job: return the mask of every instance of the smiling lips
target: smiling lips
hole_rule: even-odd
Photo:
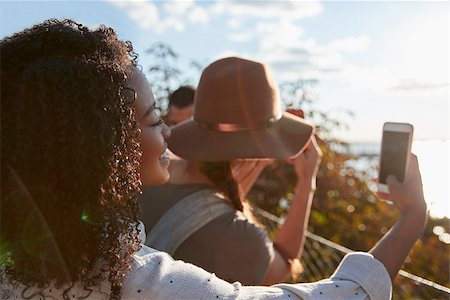
[[[163,152],[161,153],[160,158],[161,159],[169,159],[169,155],[167,151],[168,147],[167,143],[165,143]]]

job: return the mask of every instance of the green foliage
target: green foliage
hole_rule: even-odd
[[[0,266],[11,266],[13,265],[13,261],[11,256],[11,252],[9,250],[9,244],[0,237]]]
[[[181,71],[179,65],[179,56],[169,45],[162,43],[154,43],[146,52],[152,59],[153,63],[147,69],[149,75],[149,79],[154,93],[156,102],[159,103],[162,113],[165,114],[168,102],[168,96],[175,90],[182,85],[191,85],[195,86],[192,79],[186,76]],[[189,66],[193,71],[195,73],[200,73],[203,68],[201,64],[194,60],[189,61]]]
[[[155,100],[159,103],[164,103],[171,92],[179,86],[181,82],[180,76],[181,72],[177,65],[178,55],[174,52],[170,46],[160,43],[156,43],[149,48],[146,52],[152,57],[155,63],[149,66],[148,69],[150,75],[149,80],[151,83],[153,91],[155,95]]]

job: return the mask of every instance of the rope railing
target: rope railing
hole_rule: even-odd
[[[303,253],[301,259],[303,267],[303,272],[298,278],[297,282],[308,282],[320,280],[329,277],[334,271],[345,254],[354,251],[350,249],[310,232],[306,232],[306,238]],[[428,300],[432,299],[441,300],[446,300],[450,299],[450,288],[444,286],[403,270],[400,270],[393,287],[393,299],[421,299]],[[252,207],[253,213],[257,217],[259,222],[270,229],[278,228],[283,222],[283,219],[257,207]]]

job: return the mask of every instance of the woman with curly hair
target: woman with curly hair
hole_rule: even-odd
[[[28,286],[35,285],[40,288],[36,291],[23,290],[22,297],[46,295],[41,288],[48,287],[53,279],[56,285],[80,281],[87,297],[92,287],[107,278],[111,286],[111,296],[118,295],[125,275],[130,270],[132,254],[139,250],[140,242],[137,235],[138,211],[136,200],[141,179],[153,183],[164,183],[168,177],[168,158],[158,159],[166,148],[162,135],[166,138],[170,130],[156,119],[153,107],[135,100],[135,91],[126,86],[134,84],[135,78],[126,83],[133,70],[133,54],[131,45],[118,40],[113,30],[105,27],[92,31],[72,21],[49,20],[1,41],[1,131],[1,241],[6,274]],[[153,156],[155,150],[157,159],[149,159],[139,151],[139,136],[141,136],[141,147]],[[151,168],[150,174],[144,170],[141,177],[138,168],[140,160]],[[68,287],[62,294],[66,299],[72,296]],[[162,131],[157,136],[154,131]]]
[[[161,122],[155,112],[155,102],[148,82],[142,73],[135,67],[131,45],[120,41],[112,29],[103,27],[92,31],[70,20],[49,20],[0,41],[1,63],[1,215],[0,291],[2,299],[224,299],[330,299],[386,299],[390,298],[391,282],[424,226],[425,210],[417,162],[413,155],[406,181],[402,184],[392,180],[390,186],[391,194],[401,212],[401,219],[370,253],[354,253],[346,256],[334,274],[327,280],[310,284],[278,285],[270,287],[244,287],[239,283],[230,284],[195,266],[174,260],[168,255],[145,246],[141,237],[144,231],[138,221],[138,208],[136,200],[141,185],[161,184],[168,180],[168,160],[165,141],[170,135],[170,129]]]

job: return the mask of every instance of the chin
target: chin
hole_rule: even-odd
[[[164,184],[168,182],[170,177],[168,172],[166,172],[166,175],[162,177],[160,181],[157,183],[154,184],[156,185],[160,185]]]
[[[170,177],[169,174],[168,170],[163,170],[162,172],[158,172],[158,174],[153,174],[146,176],[143,175],[141,178],[143,186],[150,186],[161,185],[167,183]]]

